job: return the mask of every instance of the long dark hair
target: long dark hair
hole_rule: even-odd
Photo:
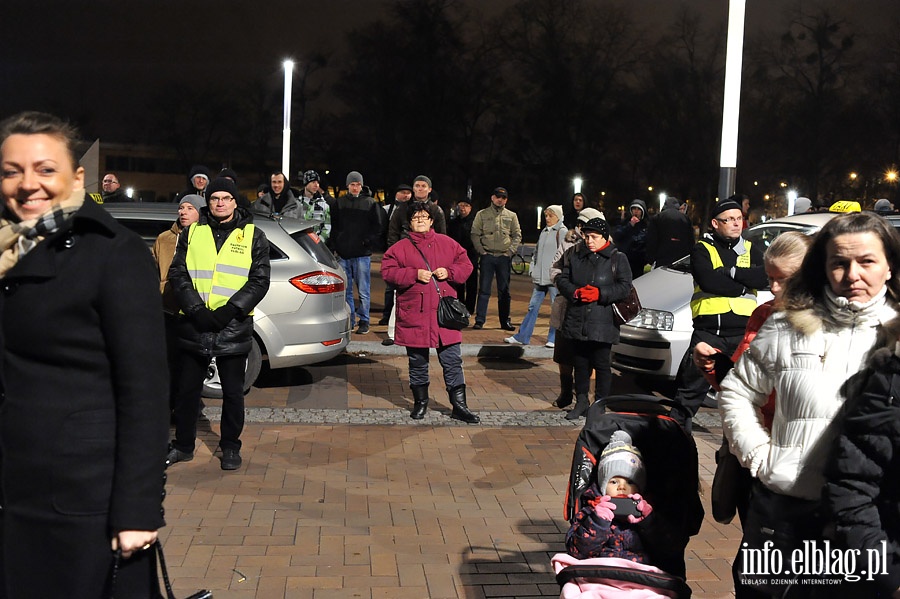
[[[883,243],[885,256],[893,275],[886,283],[888,296],[896,306],[900,301],[900,235],[888,221],[881,217],[871,213],[859,212],[839,215],[830,220],[815,236],[813,243],[802,264],[800,271],[788,281],[783,298],[785,309],[793,311],[807,309],[823,302],[825,289],[829,284],[826,270],[828,245],[837,237],[845,234],[874,233]]]

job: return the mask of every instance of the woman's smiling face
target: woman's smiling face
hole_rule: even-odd
[[[84,169],[73,165],[71,156],[64,141],[57,137],[45,134],[14,134],[7,137],[0,148],[0,158],[2,162],[2,182],[0,186],[8,209],[22,221],[38,218],[64,200],[68,199],[74,190],[83,189],[84,179]]]

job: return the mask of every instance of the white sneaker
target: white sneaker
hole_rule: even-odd
[[[545,345],[545,347],[550,348],[555,348],[555,343],[553,342],[547,342]]]
[[[523,343],[516,339],[514,335],[504,339],[504,342],[508,344],[517,345],[523,345]]]

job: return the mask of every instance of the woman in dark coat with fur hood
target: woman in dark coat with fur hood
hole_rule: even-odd
[[[115,549],[123,551],[115,596],[135,599],[160,596],[152,545],[163,522],[164,461],[168,419],[166,350],[157,275],[146,245],[84,194],[84,173],[74,153],[77,136],[69,125],[50,115],[31,112],[17,115],[0,124],[4,212],[0,227],[0,322],[3,400],[0,406],[0,440],[2,499],[0,596],[14,598],[57,597],[95,599],[108,596]]]
[[[627,257],[615,249],[609,238],[609,228],[605,219],[594,218],[581,226],[584,242],[566,250],[569,255],[555,283],[561,294],[569,300],[561,333],[574,343],[574,360],[576,405],[565,417],[572,421],[584,415],[590,404],[588,398],[591,372],[596,371],[595,400],[607,396],[611,386],[611,346],[619,341],[619,328],[614,321],[612,303],[626,298],[630,292],[632,277]]]

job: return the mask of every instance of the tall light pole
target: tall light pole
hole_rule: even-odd
[[[719,200],[732,196],[735,191],[736,159],[738,135],[740,100],[743,39],[744,35],[745,0],[729,0],[729,14],[726,53],[726,59],[720,167],[720,176],[718,194]]]
[[[292,76],[294,64],[292,60],[285,60],[283,64],[284,72],[284,109],[283,132],[282,163],[282,171],[285,175],[285,179],[290,179],[290,139],[291,129],[290,130],[291,112]]]

